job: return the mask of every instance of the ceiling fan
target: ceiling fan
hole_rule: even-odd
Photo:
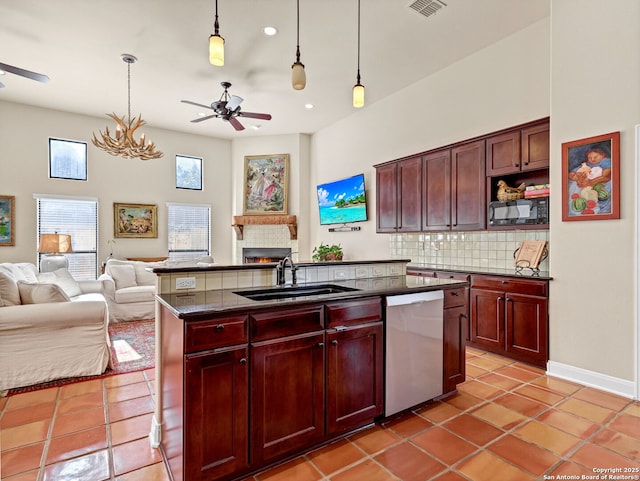
[[[49,81],[49,77],[45,75],[34,72],[3,63],[0,63],[0,71],[10,73],[41,82],[45,83]],[[6,86],[0,81],[0,89]]]
[[[239,121],[236,117],[242,117],[259,119],[264,120],[271,120],[272,116],[270,114],[247,112],[241,111],[240,105],[244,99],[235,95],[229,95],[228,88],[231,87],[231,83],[224,81],[220,84],[225,89],[219,101],[213,101],[210,105],[206,105],[186,100],[182,100],[181,102],[213,110],[214,114],[191,120],[192,124],[213,118],[220,118],[230,123],[237,131],[244,130],[244,126]]]

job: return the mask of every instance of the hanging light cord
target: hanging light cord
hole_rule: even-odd
[[[127,65],[128,73],[128,123],[131,124],[131,103],[130,99],[131,95],[131,86],[130,73],[131,61],[126,61]]]
[[[300,58],[299,39],[299,23],[300,25],[299,18],[299,0],[297,0],[297,42],[296,59],[296,63],[300,63]]]
[[[216,0],[215,5],[215,13],[214,30],[214,34],[215,36],[219,36],[219,32],[218,13],[218,1]]]
[[[357,31],[358,29],[357,50],[357,84],[360,84],[361,77],[360,76],[360,0],[358,0],[358,26]]]

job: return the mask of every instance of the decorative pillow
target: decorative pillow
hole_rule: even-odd
[[[134,269],[133,265],[111,265],[110,268],[110,273],[114,280],[117,289],[137,286],[136,281],[135,269]]]
[[[149,268],[153,268],[157,265],[154,263],[139,262],[134,264],[134,268],[136,276],[137,285],[155,285],[156,281],[156,274],[145,269]]]
[[[57,302],[68,302],[70,299],[59,285],[55,284],[41,283],[29,283],[22,281],[17,282],[22,304],[37,304]]]
[[[5,306],[20,305],[20,295],[17,283],[15,279],[10,275],[4,272],[0,272],[0,306]]]
[[[69,297],[73,297],[81,295],[82,291],[79,284],[72,276],[67,269],[61,268],[51,272],[39,273],[37,277],[37,282],[44,283],[50,283],[59,285]]]

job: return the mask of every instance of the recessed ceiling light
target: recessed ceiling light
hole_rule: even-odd
[[[303,106],[307,109],[313,109],[315,107],[314,104],[308,103]]]
[[[199,112],[197,115],[200,117],[203,117],[207,115],[203,112]]]
[[[0,75],[4,75],[7,73],[5,71],[1,70],[0,71]]]
[[[251,126],[253,128],[251,129],[258,130],[261,128],[261,125],[255,125],[255,124]]]
[[[276,27],[272,26],[267,26],[263,27],[263,33],[268,36],[273,36],[277,34],[278,33],[278,29]]]

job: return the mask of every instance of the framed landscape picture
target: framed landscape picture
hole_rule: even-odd
[[[152,204],[136,204],[114,203],[114,237],[119,238],[157,238],[157,206]]]
[[[179,155],[176,155],[176,188],[181,189],[198,190],[202,190],[202,158]]]
[[[84,142],[51,138],[49,138],[49,174],[50,178],[55,178],[73,180],[87,180],[87,144]]]
[[[244,168],[244,184],[243,188],[244,194],[243,211],[244,215],[277,214],[287,214],[289,154],[278,154],[276,155],[246,156]]]
[[[600,220],[620,219],[620,132],[611,133],[568,142],[562,144],[562,192],[563,198],[562,221]]]
[[[8,196],[0,195],[0,246],[14,246],[15,241],[14,237],[15,227],[14,221],[15,221],[15,196]]]

